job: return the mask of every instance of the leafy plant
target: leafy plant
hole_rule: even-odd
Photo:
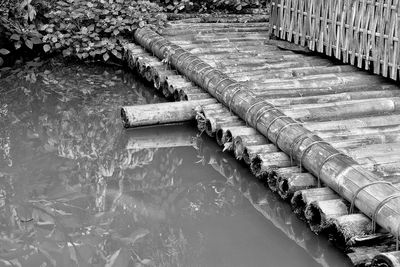
[[[203,1],[187,0],[153,0],[158,4],[165,8],[166,11],[175,13],[182,12],[197,12],[216,11],[239,12],[246,8],[259,8],[266,7],[266,5],[269,0],[207,0]]]
[[[71,0],[58,1],[50,12],[46,16],[50,22],[41,26],[40,29],[44,35],[43,40],[46,44],[43,46],[44,52],[61,51],[64,56],[76,55],[79,59],[99,58],[107,62],[111,56],[118,59],[122,59],[122,43],[125,38],[130,38],[134,30],[147,24],[152,24],[158,27],[162,26],[165,19],[163,15],[153,14],[161,10],[156,4],[147,1],[111,0],[79,0],[75,1]]]
[[[74,56],[84,60],[91,58],[107,61],[111,58],[122,59],[122,41],[126,38],[130,38],[134,30],[150,23],[154,27],[162,27],[167,17],[157,13],[162,10],[157,4],[146,1],[116,0],[62,0],[58,1],[28,0],[10,0],[0,5],[0,36],[9,41],[9,45],[0,51],[0,66],[4,61],[1,57],[21,48],[33,50],[36,45],[41,45],[41,49],[34,52],[43,51],[47,53],[60,52],[64,56]]]

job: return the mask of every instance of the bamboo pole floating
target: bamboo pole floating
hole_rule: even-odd
[[[130,106],[126,106],[121,108],[121,117],[125,128],[131,128],[161,124],[165,124],[181,122],[187,121],[194,120],[196,115],[195,108],[200,105],[205,104],[209,104],[218,102],[214,99],[208,99],[204,100],[168,103],[151,104],[145,105]]]
[[[214,69],[196,57],[147,28],[140,28],[135,33],[135,38],[137,42],[147,49],[151,50],[158,57],[164,59],[166,56],[173,66],[220,101],[232,109],[236,114],[271,140],[283,151],[290,154],[310,172],[320,177],[323,182],[349,201],[354,200],[355,204],[363,213],[368,215],[375,214],[375,221],[395,235],[400,221],[400,199],[392,199],[380,208],[380,204],[390,196],[398,193],[396,188],[388,184],[370,184],[381,180],[376,175],[358,165],[356,161],[347,157],[340,156],[340,152],[328,144],[292,119],[288,117],[270,103],[265,101],[261,102],[248,88],[231,79],[224,74]],[[281,133],[282,127],[287,128]],[[379,206],[379,212],[374,213]],[[276,137],[280,132],[280,139]],[[291,127],[286,127],[289,123]],[[358,193],[359,189],[363,192]]]

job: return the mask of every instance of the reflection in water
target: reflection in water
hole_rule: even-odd
[[[220,150],[212,141],[198,136],[193,125],[172,126],[125,131],[120,123],[118,109],[121,105],[150,103],[162,101],[152,91],[136,81],[134,76],[110,69],[73,66],[66,66],[59,71],[45,71],[35,84],[18,81],[2,82],[0,93],[0,266],[241,266],[344,266],[344,260],[338,252],[310,233],[303,223],[294,218],[287,205],[279,201],[249,175],[246,169]]]

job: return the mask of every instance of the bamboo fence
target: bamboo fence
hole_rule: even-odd
[[[310,50],[319,52],[336,58],[342,61],[373,72],[398,81],[400,62],[399,34],[400,24],[398,0],[276,0],[272,0],[271,13],[271,31],[274,36],[303,46],[307,46]]]

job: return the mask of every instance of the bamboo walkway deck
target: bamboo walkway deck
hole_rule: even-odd
[[[244,160],[256,176],[266,180],[269,187],[283,199],[290,201],[296,214],[307,221],[314,233],[327,233],[335,244],[343,248],[356,266],[368,265],[376,254],[396,250],[395,238],[381,230],[375,231],[370,218],[373,214],[364,215],[353,209],[352,204],[340,197],[328,187],[324,187],[318,176],[303,170],[288,153],[284,153],[275,145],[283,132],[293,125],[301,125],[330,144],[340,152],[331,157],[346,155],[351,157],[366,169],[380,178],[379,183],[388,183],[396,189],[400,188],[400,91],[398,86],[389,80],[332,60],[315,55],[306,50],[288,46],[274,40],[269,40],[268,22],[228,23],[199,23],[194,19],[173,22],[161,33],[165,38],[196,56],[206,63],[226,74],[230,78],[245,86],[259,102],[266,101],[284,113],[268,126],[271,134],[267,139],[222,104],[211,104],[199,108],[198,127],[217,139],[218,143],[234,153],[237,159]],[[171,55],[164,55],[163,62],[136,44],[126,44],[126,57],[129,64],[164,93],[166,97],[177,101],[205,99],[213,97],[185,77],[168,67]],[[281,128],[269,128],[273,123],[285,117],[291,117],[295,121]],[[312,153],[311,146],[303,148],[302,157]],[[319,174],[329,159],[323,158],[320,165]],[[269,110],[261,109],[253,116],[257,117]]]

